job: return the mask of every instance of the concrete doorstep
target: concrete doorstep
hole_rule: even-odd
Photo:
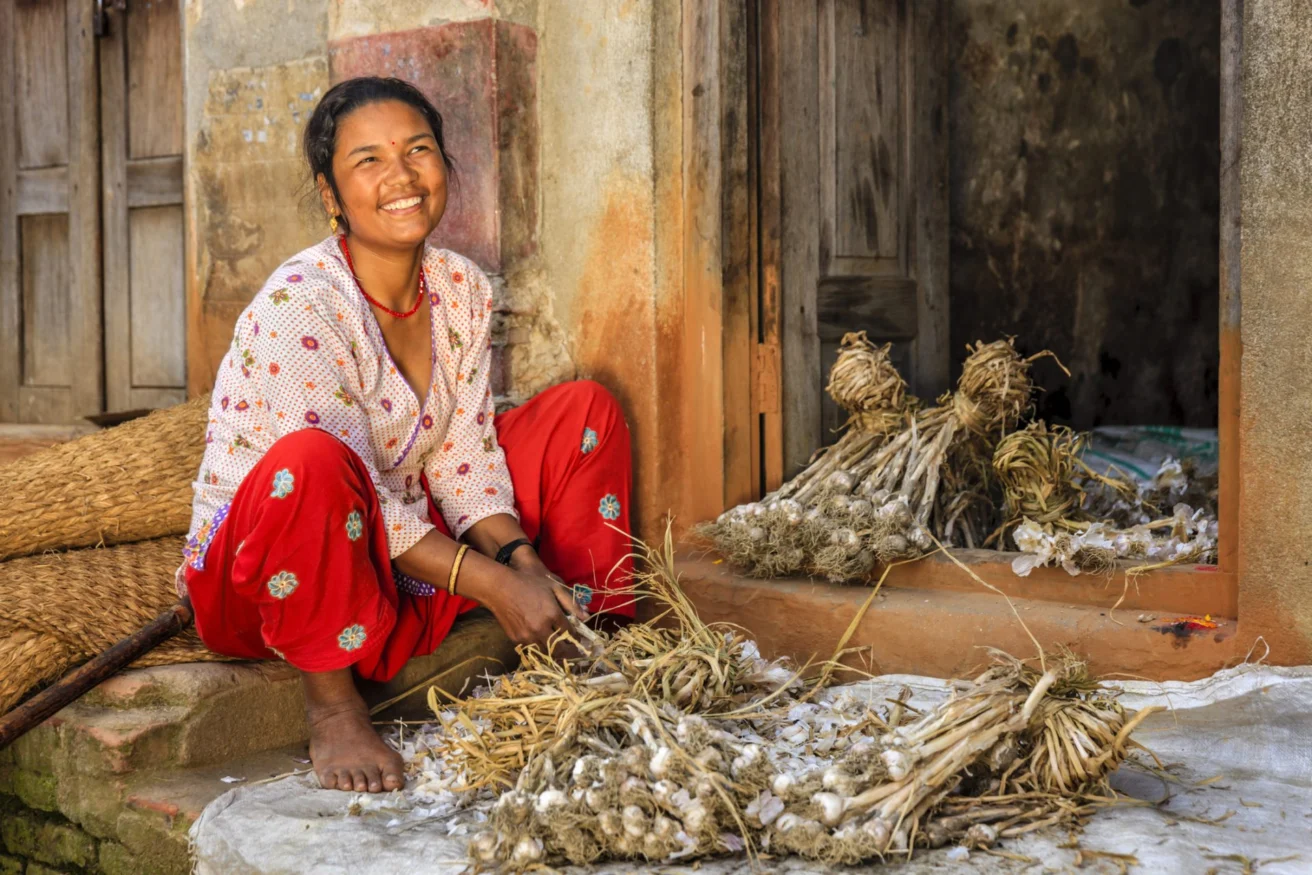
[[[0,752],[0,875],[58,875],[184,875],[192,870],[186,832],[205,806],[237,783],[248,784],[308,768],[302,694],[297,672],[284,662],[185,664],[130,670],[107,682]],[[498,673],[515,660],[514,650],[491,615],[476,611],[460,619],[438,653],[411,661],[389,684],[363,684],[366,700],[375,705],[408,694],[374,716],[380,720],[427,717],[427,691],[434,684],[455,694],[484,672]]]

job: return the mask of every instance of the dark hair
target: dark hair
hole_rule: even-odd
[[[303,139],[303,150],[310,174],[310,196],[316,195],[318,174],[323,174],[339,204],[341,200],[333,173],[332,162],[339,125],[350,114],[363,106],[393,100],[407,104],[417,110],[429,124],[449,175],[455,173],[455,166],[447,151],[444,139],[442,115],[414,85],[400,79],[388,77],[359,77],[344,81],[332,87],[317,104],[305,128]],[[347,217],[343,214],[338,217],[344,228],[349,228]]]

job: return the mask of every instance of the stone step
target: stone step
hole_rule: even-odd
[[[26,861],[104,873],[189,873],[186,831],[204,806],[232,786],[220,780],[227,775],[256,781],[304,768],[306,730],[299,676],[289,665],[272,663],[201,663],[130,670],[106,682],[0,752],[0,875]],[[412,660],[387,684],[360,684],[369,703],[390,703],[375,719],[421,719],[427,715],[427,691],[432,684],[456,694],[486,673],[497,673],[514,664],[515,652],[493,618],[481,610],[462,617],[437,653]]]

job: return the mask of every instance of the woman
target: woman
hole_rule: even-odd
[[[631,617],[632,601],[607,583],[628,577],[629,434],[614,401],[596,383],[568,383],[496,418],[489,384],[492,287],[482,271],[464,256],[425,245],[444,215],[451,164],[444,148],[442,118],[420,92],[398,79],[360,78],[338,84],[323,97],[306,126],[303,149],[334,234],[280,266],[238,320],[232,348],[218,372],[180,586],[191,596],[199,635],[213,651],[246,659],[283,658],[302,672],[314,769],[324,787],[376,793],[404,786],[402,761],[374,732],[352,676],[389,680],[409,658],[437,649],[458,615],[480,605],[489,608],[514,643],[543,643],[573,615],[585,620],[585,607]]]

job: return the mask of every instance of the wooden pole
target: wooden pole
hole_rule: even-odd
[[[149,624],[111,647],[0,718],[0,750],[143,655],[179,633],[192,623],[193,615],[189,599],[185,599],[162,613]]]

